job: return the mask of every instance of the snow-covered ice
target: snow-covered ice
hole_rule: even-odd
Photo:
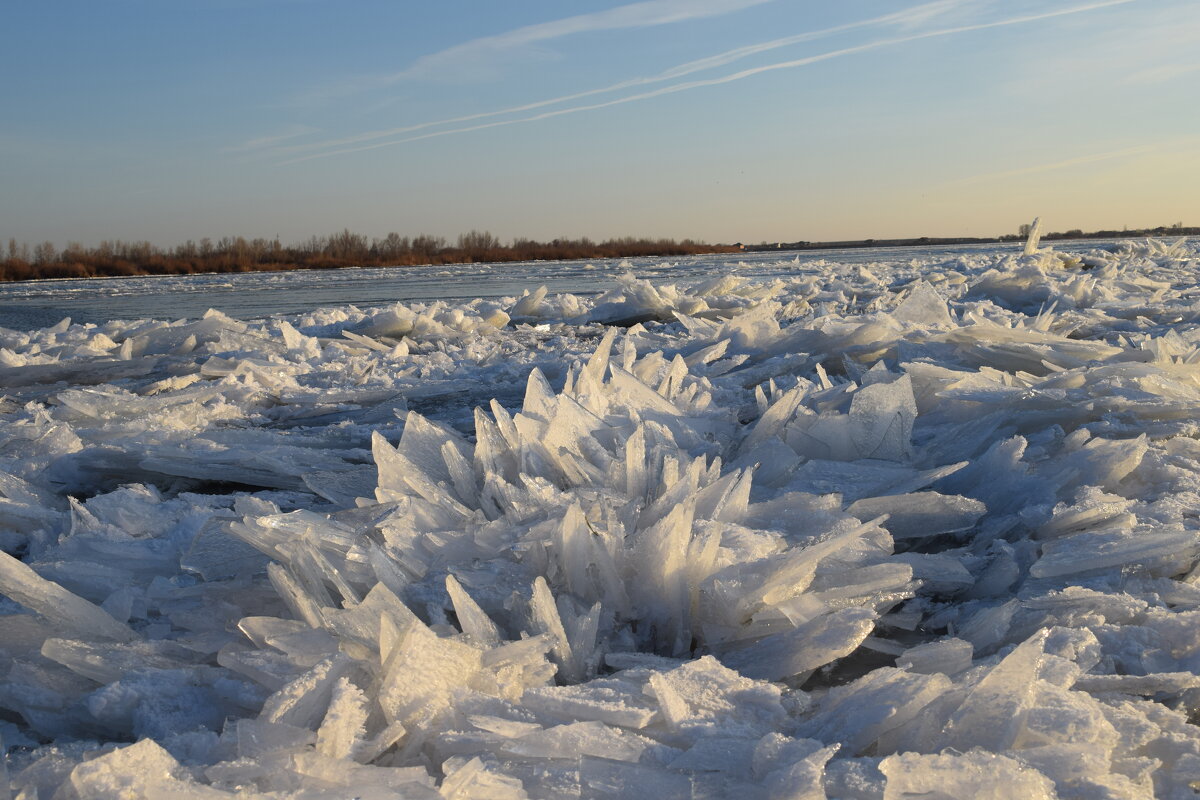
[[[1186,798],[1200,781],[1200,425],[1200,248],[1190,242],[1134,242],[1070,255],[1037,245],[1036,226],[1024,253],[965,253],[865,264],[781,260],[772,274],[669,281],[627,275],[597,297],[532,288],[521,297],[331,308],[261,319],[124,320],[0,332],[0,737],[6,750],[0,798],[627,798]]]

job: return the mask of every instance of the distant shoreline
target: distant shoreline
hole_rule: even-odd
[[[613,258],[662,257],[747,252],[772,252],[1022,243],[1024,235],[1014,234],[995,237],[928,237],[826,241],[803,241],[750,244],[710,244],[688,240],[620,238],[604,241],[556,239],[548,243],[519,238],[506,246],[490,234],[473,231],[460,237],[454,246],[437,237],[420,236],[412,239],[394,234],[373,241],[347,230],[328,237],[312,237],[302,244],[285,247],[278,240],[226,238],[214,243],[206,239],[167,249],[156,247],[147,242],[102,242],[99,247],[84,248],[76,243],[59,252],[48,242],[31,249],[10,239],[7,259],[0,259],[0,282],[167,276],[355,268],[394,268],[475,263],[498,264],[537,261],[570,261]],[[1185,227],[1180,224],[1147,229],[1053,232],[1042,235],[1042,242],[1200,235],[1200,227]]]
[[[215,243],[208,239],[164,249],[147,242],[106,241],[89,249],[75,243],[60,251],[49,241],[33,248],[10,239],[7,259],[0,258],[0,282],[262,272],[351,268],[402,268],[412,266],[598,259],[739,252],[737,246],[682,240],[625,237],[598,242],[587,239],[556,239],[547,243],[522,238],[505,245],[489,233],[475,231],[459,236],[455,244],[433,236],[403,237],[393,233],[384,238],[372,240],[347,230],[327,237],[314,237],[289,247],[276,240],[225,237]]]
[[[946,245],[1000,244],[1024,242],[1024,236],[1014,234],[997,237],[927,237],[892,239],[873,239],[813,242],[807,241],[764,243],[742,246],[744,252],[827,250],[838,249],[912,247]],[[1108,230],[1089,232],[1073,231],[1048,233],[1041,236],[1041,241],[1064,241],[1153,237],[1192,236],[1200,235],[1200,227],[1162,227],[1132,230]]]

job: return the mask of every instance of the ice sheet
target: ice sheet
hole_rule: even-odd
[[[664,266],[624,275],[604,294],[583,297],[540,286],[504,299],[335,307],[250,321],[215,312],[196,319],[119,321],[0,332],[0,738],[8,752],[0,788],[16,797],[645,797],[1186,797],[1200,772],[1200,488],[1200,256],[1194,243],[1137,242],[1070,255],[1039,247],[1034,234],[1025,252],[947,251],[919,260],[859,264],[786,260],[686,281]]]

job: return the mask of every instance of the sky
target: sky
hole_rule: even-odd
[[[592,0],[390,0],[52,0],[7,4],[0,76],[0,236],[21,241],[96,244],[103,239],[146,240],[165,246],[209,236],[279,237],[286,244],[348,228],[372,236],[429,234],[451,238],[471,228],[510,238],[647,236],[745,242],[1004,234],[1040,215],[1047,230],[1200,225],[1200,2],[1189,0],[651,0],[627,3]]]

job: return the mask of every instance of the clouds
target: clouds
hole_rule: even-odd
[[[1200,73],[1200,4],[1194,0],[1136,0],[1115,7],[1089,0],[800,0],[648,3],[631,0],[425,3],[253,0],[231,26],[228,8],[205,3],[120,4],[124,13],[80,13],[67,22],[46,4],[21,4],[23,31],[0,58],[13,67],[3,88],[14,110],[0,125],[0,213],[7,235],[31,238],[194,238],[227,234],[301,236],[328,229],[449,235],[472,228],[542,238],[636,234],[773,240],[946,233],[1009,228],[1035,208],[1068,227],[1111,226],[1111,220],[1186,219],[1196,206],[1188,181],[1196,171],[1198,149],[1167,149],[1162,143],[1200,130],[1190,87]],[[365,75],[374,80],[312,104],[293,102],[300,91]],[[453,83],[467,63],[503,67],[489,83]],[[509,61],[531,51],[554,61]],[[991,176],[953,187],[949,180]]]
[[[248,152],[278,146],[285,142],[304,136],[316,133],[318,129],[307,125],[293,125],[280,132],[253,138],[242,143],[225,148],[224,152],[231,153]]]
[[[778,38],[728,50],[671,67],[656,74],[632,78],[600,87],[538,100],[504,108],[396,127],[279,149],[278,154],[292,157],[289,163],[441,136],[545,119],[565,114],[598,109],[710,84],[679,84],[674,88],[639,93],[603,102],[577,105],[571,108],[542,112],[523,118],[484,123],[479,121],[533,112],[552,107],[660,84],[731,64],[768,52],[865,28],[894,26],[906,30],[969,5],[977,0],[934,0],[881,16]],[[450,58],[451,54],[470,52],[474,57],[531,42],[556,32],[600,29],[598,25],[633,20],[681,21],[676,2],[652,2],[620,7],[611,11],[519,29],[499,36],[475,40],[446,50],[422,60]],[[726,0],[725,2],[689,3],[691,18],[739,9],[758,4],[765,0]],[[400,76],[412,78],[417,74],[415,65]],[[458,127],[412,136],[419,132],[447,126]],[[809,63],[837,56],[839,52],[815,57]],[[401,136],[404,140],[378,144],[379,140]]]
[[[1173,80],[1190,75],[1200,71],[1200,62],[1194,63],[1172,63],[1139,70],[1127,76],[1123,81],[1126,85],[1151,85]]]
[[[575,35],[617,30],[655,27],[724,15],[775,1],[771,0],[645,0],[592,13],[577,15],[521,27],[498,34],[472,39],[420,57],[407,67],[393,74],[362,76],[303,92],[295,101],[302,105],[321,104],[333,98],[388,88],[407,82],[449,84],[497,79],[503,65],[508,62],[528,59],[532,54],[544,52],[545,45]],[[946,2],[959,2],[963,0],[942,0]]]
[[[896,27],[902,30],[911,30],[945,15],[959,10],[968,5],[972,0],[937,0],[877,17],[813,31],[796,34],[728,50],[705,58],[692,61],[667,70],[647,82],[681,77],[701,71],[727,65],[758,54],[861,29],[879,27]]]
[[[1079,156],[1047,163],[1032,164],[1014,169],[976,175],[952,181],[949,185],[960,185],[979,183],[989,183],[994,181],[1072,169],[1077,167],[1093,165],[1097,163],[1131,158],[1154,152],[1161,149],[1161,145],[1147,144]]]
[[[382,79],[381,83],[390,84],[408,80],[454,80],[486,73],[504,59],[552,41],[580,34],[614,30],[652,27],[723,15],[766,3],[774,0],[645,0],[593,13],[578,15],[518,28],[496,35],[474,39],[419,58],[408,68]]]
[[[1015,96],[1027,92],[1030,85],[1036,84],[1039,97],[1046,101],[1059,102],[1063,99],[1088,95],[1102,102],[1122,87],[1146,88],[1176,80],[1184,84],[1200,65],[1195,54],[1200,50],[1200,5],[1191,0],[1140,0],[1096,21],[1083,17],[1066,34],[1052,41],[1032,41],[1013,55],[1009,77],[1009,92]]]
[[[881,16],[776,38],[728,50],[677,65],[653,75],[634,78],[597,88],[500,109],[353,135],[276,151],[293,163],[399,145],[427,139],[525,123],[648,100],[672,94],[732,83],[770,72],[788,70],[884,48],[922,40],[1042,21],[1128,4],[1137,0],[1101,0],[1059,8],[1041,6],[1043,10],[999,18],[964,17],[964,13],[986,11],[991,4],[957,0],[935,0]],[[500,36],[482,39],[459,46],[474,51],[493,47],[480,42],[503,41],[508,48],[580,30],[597,30],[602,26],[631,27],[634,20],[658,20],[654,25],[677,20],[672,9],[682,4],[665,0],[619,7],[608,12],[522,28]],[[716,70],[765,53],[842,34],[892,28],[897,35],[871,38],[859,43],[797,58],[760,64],[708,78],[683,79],[701,72]],[[727,11],[739,4],[733,1],[697,3],[696,7],[716,14],[718,7]],[[440,57],[459,49],[452,48],[436,55]],[[929,27],[940,21],[944,27]],[[743,0],[739,8],[752,4]],[[609,99],[592,99],[610,95]]]

